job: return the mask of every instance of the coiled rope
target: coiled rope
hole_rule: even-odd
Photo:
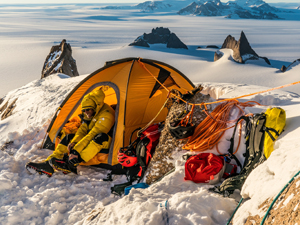
[[[219,154],[222,155],[218,149],[218,143],[224,134],[226,130],[233,128],[235,124],[229,127],[226,126],[231,123],[234,123],[238,120],[230,120],[230,115],[233,108],[237,108],[239,110],[237,118],[245,114],[242,108],[247,107],[253,106],[253,102],[248,102],[242,103],[237,100],[230,100],[232,101],[225,102],[219,105],[211,112],[211,116],[207,116],[195,129],[194,134],[190,137],[188,141],[183,147],[183,149],[200,152],[205,150],[212,149],[215,145]],[[240,136],[238,145],[234,154],[236,153],[240,145],[241,135]],[[255,102],[256,105],[260,103]],[[238,122],[241,124],[242,121]]]

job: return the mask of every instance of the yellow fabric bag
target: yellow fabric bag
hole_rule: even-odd
[[[265,112],[266,118],[265,129],[264,150],[265,157],[267,158],[270,156],[274,149],[274,142],[283,131],[286,123],[286,115],[285,111],[281,108],[273,107],[275,108],[270,108]]]

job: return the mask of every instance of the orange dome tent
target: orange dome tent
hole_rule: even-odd
[[[158,113],[165,102],[169,92],[163,88],[153,77],[154,76],[166,87],[170,90],[174,89],[178,90],[182,93],[192,90],[194,87],[193,83],[181,72],[167,64],[153,60],[136,58],[126,58],[107,62],[106,65],[88,76],[77,85],[70,93],[62,103],[58,109],[47,130],[47,137],[42,147],[54,150],[55,143],[62,129],[67,122],[69,120],[81,113],[81,102],[84,96],[95,89],[101,87],[105,94],[105,103],[112,105],[116,105],[115,114],[115,124],[113,130],[112,142],[107,163],[109,165],[114,165],[118,163],[117,158],[117,153],[120,148],[128,145],[131,133],[137,128],[146,126]],[[165,121],[168,111],[165,107],[153,122]]]

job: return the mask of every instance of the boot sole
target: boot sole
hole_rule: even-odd
[[[38,174],[43,175],[48,175],[46,176],[51,177],[53,173],[45,172],[47,171],[42,170],[30,165],[26,165],[26,167],[25,167],[30,174],[40,173]]]

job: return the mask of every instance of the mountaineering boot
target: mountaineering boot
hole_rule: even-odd
[[[46,174],[49,177],[51,177],[54,172],[54,170],[50,164],[49,165],[49,161],[44,161],[46,162],[38,163],[30,162],[26,164],[25,168],[32,174],[35,172],[37,172],[42,175],[42,174]]]
[[[49,164],[55,169],[63,172],[66,174],[71,172],[77,174],[77,167],[69,163],[68,160],[62,159],[53,158],[49,160]]]

